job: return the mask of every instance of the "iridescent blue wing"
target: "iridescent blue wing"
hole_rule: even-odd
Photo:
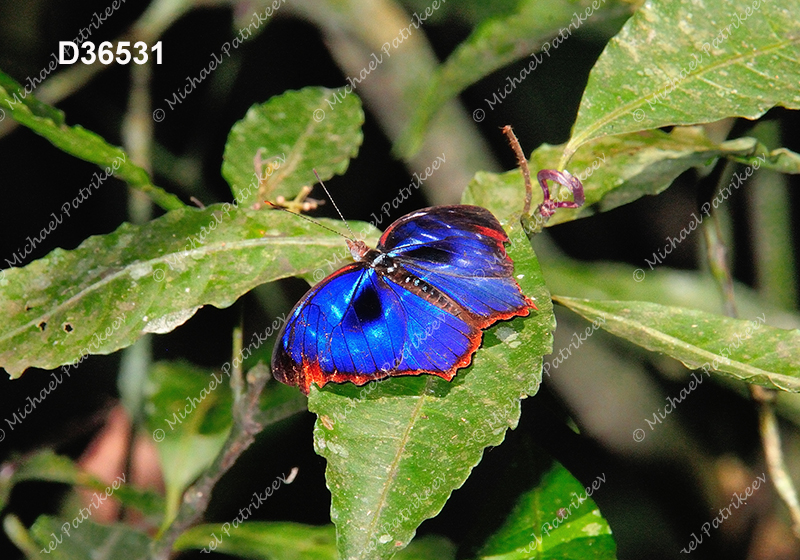
[[[294,308],[276,343],[272,361],[273,375],[282,382],[299,386],[307,394],[313,382],[322,387],[325,383],[351,381],[358,385],[388,376],[432,373],[450,381],[457,370],[468,365],[481,342],[483,329],[499,320],[527,314],[534,304],[523,295],[513,276],[513,264],[503,248],[508,239],[498,221],[485,209],[472,206],[446,206],[427,209],[407,215],[390,226],[381,238],[377,252],[364,253],[365,261],[344,267],[315,286]]]
[[[273,375],[281,382],[298,386],[307,394],[313,382],[322,387],[325,383],[350,381],[358,385],[392,375],[408,375],[429,372],[451,379],[457,368],[466,365],[480,342],[480,332],[456,316],[403,288],[395,282],[361,262],[344,268],[319,283],[295,306],[277,340],[272,359]]]
[[[378,247],[411,274],[433,286],[461,306],[471,318],[470,323],[477,328],[483,329],[499,320],[528,314],[528,309],[536,307],[521,291],[513,275],[513,263],[506,253],[504,246],[508,238],[497,219],[487,210],[478,206],[457,205],[428,208],[406,215],[390,226],[381,238]]]

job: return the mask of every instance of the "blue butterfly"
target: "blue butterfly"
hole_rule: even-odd
[[[482,340],[482,330],[500,320],[526,315],[536,306],[523,293],[513,277],[513,263],[503,247],[509,239],[497,219],[485,208],[466,205],[428,207],[400,218],[384,232],[376,249],[370,249],[361,241],[346,241],[355,262],[338,270],[313,287],[294,307],[276,342],[272,358],[272,373],[280,382],[298,386],[307,395],[313,382],[321,387],[330,382],[352,382],[357,385],[390,376],[430,373],[450,381],[458,369],[468,365]]]

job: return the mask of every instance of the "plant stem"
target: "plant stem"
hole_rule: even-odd
[[[267,367],[260,363],[248,372],[246,389],[244,381],[240,357],[243,344],[242,331],[242,318],[234,329],[233,336],[233,369],[231,377],[231,387],[234,398],[233,407],[233,422],[230,433],[214,462],[184,494],[182,503],[175,518],[160,539],[153,541],[151,557],[154,560],[167,560],[170,556],[174,542],[182,533],[201,518],[208,506],[213,488],[247,448],[254,442],[255,436],[265,427],[260,418],[259,396],[270,377]]]
[[[270,376],[266,366],[259,364],[248,373],[248,384],[247,389],[234,404],[234,421],[229,435],[223,447],[214,462],[184,494],[183,501],[175,518],[159,540],[154,541],[151,556],[152,560],[167,560],[170,556],[173,544],[180,535],[201,518],[208,506],[213,488],[221,478],[232,466],[241,455],[255,441],[255,435],[263,429],[263,425],[259,420],[259,397]]]
[[[118,386],[130,418],[130,427],[125,455],[125,473],[132,478],[134,461],[133,453],[136,448],[136,439],[143,422],[145,397],[144,392],[148,372],[152,363],[152,335],[148,333],[128,348],[124,349],[118,377]],[[132,65],[129,98],[121,130],[123,147],[130,156],[132,161],[152,175],[151,161],[153,134],[150,91],[151,77],[150,67],[146,65]],[[143,191],[128,187],[128,214],[130,222],[134,224],[143,224],[152,219],[153,207],[152,201]],[[119,511],[119,519],[126,519],[127,509],[123,503]]]
[[[792,480],[787,471],[783,456],[779,429],[774,407],[776,390],[750,384],[749,389],[759,414],[759,431],[766,461],[772,482],[780,498],[789,510],[792,521],[792,529],[796,537],[800,540],[800,503]],[[712,274],[719,284],[723,294],[726,315],[736,318],[738,314],[736,308],[732,276],[726,259],[727,251],[722,234],[722,230],[717,212],[712,212],[711,221],[704,229],[705,238],[707,245],[707,255]],[[730,178],[729,168],[724,171],[721,178]],[[727,179],[720,182],[720,186],[725,183]]]
[[[776,397],[776,391],[759,386],[751,385],[751,394],[758,405],[759,421],[759,429],[768,469],[772,478],[773,484],[782,500],[786,504],[792,519],[792,530],[796,537],[800,540],[800,504],[796,490],[787,470],[782,451],[779,427],[773,404]]]
[[[796,260],[794,243],[791,235],[787,235],[792,229],[790,189],[786,175],[773,170],[760,169],[752,179],[751,187],[744,192],[747,198],[746,208],[752,225],[751,231],[756,277],[755,282],[758,290],[765,300],[775,305],[788,309],[798,309],[798,295],[795,283]],[[777,120],[757,124],[752,133],[758,140],[767,146],[780,145],[780,132]]]

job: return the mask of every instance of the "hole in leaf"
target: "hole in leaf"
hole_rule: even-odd
[[[72,325],[69,323],[65,323],[63,329],[64,327],[65,332],[71,332],[74,330]]]

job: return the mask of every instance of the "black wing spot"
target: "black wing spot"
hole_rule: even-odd
[[[453,254],[444,248],[438,247],[423,246],[404,252],[403,257],[409,257],[418,260],[443,264],[447,264],[451,262],[453,258]]]
[[[39,323],[38,326],[41,331],[43,331],[46,329],[47,323],[44,321],[43,321]]]
[[[65,331],[66,332],[70,333],[71,332],[74,330],[72,325],[69,323],[65,323],[63,327]]]
[[[369,285],[362,290],[354,300],[352,304],[355,314],[362,323],[370,323],[375,321],[382,317],[383,311],[379,295],[373,286]]]

